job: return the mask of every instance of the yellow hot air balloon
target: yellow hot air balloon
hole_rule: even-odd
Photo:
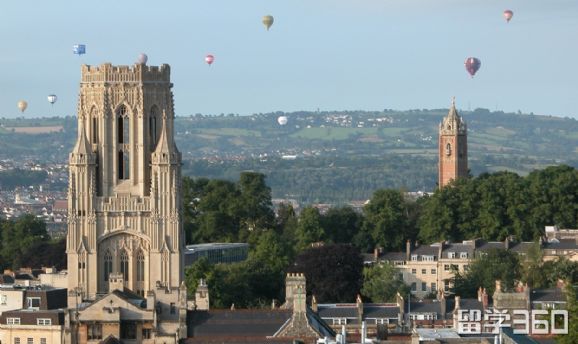
[[[28,104],[27,103],[25,100],[20,100],[17,104],[19,110],[23,113],[26,109]]]
[[[265,15],[267,16],[263,16],[262,21],[262,22],[265,26],[268,31],[270,27],[271,27],[274,22],[274,20],[273,16],[269,15]]]

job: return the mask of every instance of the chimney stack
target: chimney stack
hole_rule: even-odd
[[[356,299],[356,303],[358,314],[358,321],[362,322],[364,318],[364,311],[363,302],[360,295],[358,294]]]
[[[313,295],[312,298],[311,304],[311,308],[313,311],[313,312],[317,313],[318,311],[318,306],[317,301],[315,295]]]
[[[455,300],[454,311],[456,312],[460,309],[460,305],[461,297],[457,295],[455,296]]]
[[[406,261],[409,261],[410,260],[411,248],[411,242],[412,241],[408,240],[406,242]]]

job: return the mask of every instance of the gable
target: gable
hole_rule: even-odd
[[[127,320],[139,321],[146,320],[153,321],[154,311],[141,308],[136,306],[129,301],[112,292],[100,299],[96,301],[81,311],[79,317],[81,321],[93,321],[116,322]]]

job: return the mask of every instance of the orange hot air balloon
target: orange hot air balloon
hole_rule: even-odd
[[[508,9],[503,12],[503,15],[507,22],[510,23],[508,22],[512,19],[513,15],[513,11],[512,11]]]

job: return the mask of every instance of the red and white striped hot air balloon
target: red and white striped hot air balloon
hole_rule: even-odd
[[[210,54],[207,54],[205,58],[205,62],[210,66],[214,61],[214,56]]]

